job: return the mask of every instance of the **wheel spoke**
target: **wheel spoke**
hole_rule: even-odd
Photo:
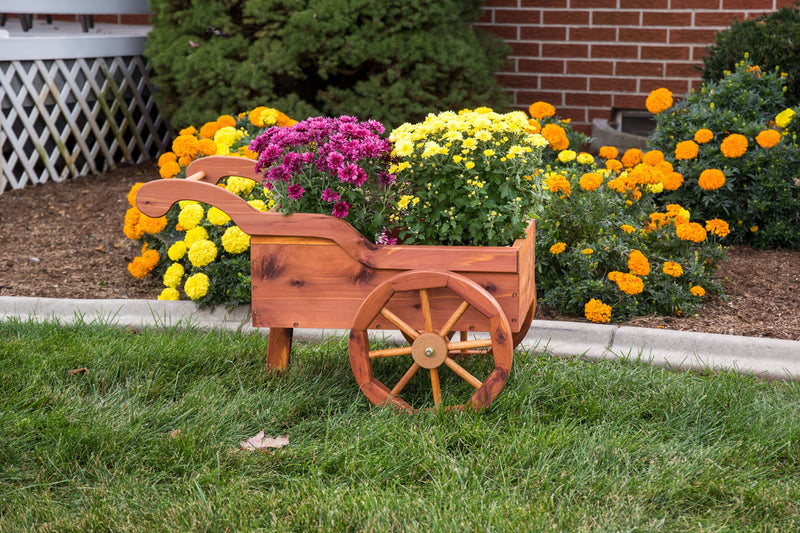
[[[400,380],[391,391],[390,394],[391,396],[395,396],[399,394],[409,382],[413,377],[420,367],[415,361],[407,372],[403,376]]]
[[[492,343],[492,339],[479,339],[468,341],[452,342],[448,343],[448,351],[456,351],[460,350],[463,351],[471,349],[480,348],[486,348],[491,347]]]
[[[410,355],[412,352],[412,346],[405,346],[403,347],[374,350],[369,351],[369,358],[373,359],[405,355]]]
[[[441,402],[441,388],[439,378],[438,370],[439,369],[435,368],[430,369],[432,389],[433,391],[434,403],[437,407]]]
[[[448,356],[444,362],[447,366],[476,389],[481,387],[482,383],[465,369]]]
[[[409,337],[412,339],[416,339],[419,335],[418,331],[409,325],[399,317],[384,307],[379,313],[388,320]]]
[[[428,332],[433,330],[431,312],[429,298],[427,289],[420,289],[421,310],[423,318],[424,331]]]
[[[442,327],[439,332],[439,335],[443,336],[447,336],[458,321],[464,314],[470,305],[467,301],[463,301],[458,308]]]

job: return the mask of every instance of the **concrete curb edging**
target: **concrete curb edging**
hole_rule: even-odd
[[[573,322],[535,320],[522,343],[521,348],[544,351],[556,356],[581,356],[591,360],[618,359],[639,360],[667,368],[683,370],[733,370],[770,379],[800,379],[800,341],[700,333]],[[215,328],[247,332],[257,331],[267,333],[266,329],[252,328],[249,306],[241,306],[229,312],[220,306],[212,311],[198,310],[192,301],[60,299],[0,296],[0,320],[15,319],[36,321],[55,320],[67,324],[81,321],[113,324],[122,327],[144,328],[149,327],[195,327],[204,329]],[[299,329],[293,338],[300,341],[316,341],[349,335],[349,330]],[[387,340],[401,341],[400,335],[388,333]]]

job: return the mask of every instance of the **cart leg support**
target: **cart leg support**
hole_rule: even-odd
[[[266,368],[267,371],[278,370],[284,370],[288,367],[292,343],[293,332],[293,328],[283,328],[271,327],[269,333]]]

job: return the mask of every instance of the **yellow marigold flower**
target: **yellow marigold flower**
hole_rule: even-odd
[[[647,191],[651,193],[656,194],[663,192],[664,188],[663,181],[662,183],[654,184],[650,184],[646,185],[646,187]]]
[[[184,286],[184,290],[189,298],[193,300],[201,298],[207,294],[210,283],[208,276],[203,273],[196,273],[188,278]]]
[[[682,174],[675,172],[670,172],[663,177],[662,183],[665,190],[672,191],[677,190],[682,185],[684,180]]]
[[[713,139],[713,132],[708,129],[702,128],[697,130],[693,138],[696,143],[701,144],[707,143]]]
[[[211,207],[208,212],[206,216],[209,222],[217,226],[221,226],[227,224],[231,219],[226,213],[219,209],[215,207]]]
[[[539,101],[534,103],[529,106],[529,113],[533,119],[540,119],[552,116],[555,114],[555,107],[548,103],[543,101]]]
[[[201,222],[205,213],[203,207],[199,204],[189,204],[182,208],[178,217],[178,222],[184,230],[188,230],[193,228]]]
[[[710,220],[706,221],[706,225],[705,228],[708,232],[723,238],[727,236],[730,232],[729,224],[725,221],[720,219],[715,219]]]
[[[731,134],[723,140],[720,146],[720,150],[726,157],[733,158],[741,157],[747,151],[748,143],[747,138],[740,134]]]
[[[557,157],[562,163],[566,163],[574,160],[577,155],[575,151],[571,150],[563,150],[558,153]]]
[[[628,168],[632,168],[641,162],[643,156],[643,152],[639,149],[635,148],[627,149],[623,155],[621,161],[624,167]]]
[[[555,152],[567,149],[569,146],[569,141],[565,131],[560,125],[550,123],[545,125],[541,132],[541,134],[547,141]]]
[[[547,187],[550,192],[562,193],[569,197],[571,193],[571,186],[568,180],[562,175],[551,173],[545,179],[544,186]]]
[[[679,142],[676,146],[674,154],[676,159],[681,160],[686,160],[693,159],[698,156],[699,148],[698,144],[691,140]]]
[[[254,125],[258,127],[263,127],[264,125],[262,119],[262,113],[267,111],[267,107],[263,106],[258,106],[248,113],[248,120]]]
[[[227,179],[225,188],[229,191],[240,196],[246,196],[250,194],[255,186],[255,182],[251,179],[249,179],[242,177],[232,176]]]
[[[673,105],[673,96],[672,92],[665,88],[659,88],[650,93],[646,100],[646,107],[648,111],[654,114],[657,114],[669,108]]]
[[[584,255],[590,255],[594,253],[594,250],[590,248],[585,248],[581,250],[581,253]]]
[[[591,172],[583,174],[579,182],[581,188],[588,191],[593,191],[600,187],[603,182],[603,177],[598,173]]]
[[[763,148],[770,148],[776,145],[780,141],[781,137],[781,133],[771,129],[767,129],[769,130],[764,130],[759,133],[756,138],[756,142]]]
[[[790,108],[788,108],[778,114],[775,119],[775,123],[782,128],[786,128],[791,122],[795,114],[795,112]]]
[[[173,300],[179,300],[180,296],[178,291],[176,288],[166,287],[159,295],[157,299],[160,300],[166,300],[168,301]]]
[[[606,159],[616,159],[619,153],[617,148],[612,146],[601,146],[598,152],[599,157]]]
[[[621,291],[627,294],[632,295],[640,294],[642,292],[644,287],[643,280],[635,275],[626,273],[617,272],[613,280]]]
[[[186,231],[184,238],[185,245],[190,248],[194,243],[201,240],[205,240],[209,238],[207,231],[201,226],[197,226]]]
[[[635,249],[629,254],[628,263],[628,268],[631,273],[640,276],[645,276],[649,274],[651,269],[649,262],[645,255],[640,251]]]
[[[165,164],[169,162],[177,162],[177,157],[175,153],[171,152],[164,152],[159,158],[157,163],[160,168]]]
[[[237,254],[244,252],[250,247],[250,236],[242,231],[238,226],[232,226],[227,228],[221,239],[223,247],[228,253]]]
[[[621,226],[621,228],[624,232],[629,234],[635,231],[635,229],[633,226],[626,224],[625,224]]]
[[[610,322],[612,309],[611,305],[604,304],[602,301],[592,298],[585,304],[584,311],[586,318],[591,321],[597,323],[606,323]]]
[[[549,250],[552,254],[557,255],[565,251],[566,247],[566,243],[562,242],[557,242],[549,248]]]
[[[162,179],[170,179],[175,177],[181,171],[181,167],[177,161],[168,161],[161,166],[159,170],[159,174]]]
[[[216,246],[211,240],[203,239],[195,242],[189,247],[188,254],[188,258],[194,267],[202,267],[215,260],[218,252]]]
[[[173,261],[178,261],[184,257],[188,249],[187,244],[183,241],[177,241],[169,247],[167,254],[169,258]]]
[[[758,231],[759,227],[760,226],[754,225],[750,227],[750,231],[754,233]]]
[[[644,154],[642,159],[642,163],[646,165],[655,166],[664,161],[664,155],[662,151],[656,150],[650,150]]]
[[[178,158],[185,156],[193,156],[197,150],[196,148],[198,140],[193,135],[181,134],[173,141],[172,150]]]
[[[623,164],[619,161],[615,159],[610,159],[606,161],[605,165],[607,169],[615,172],[619,171],[623,168]]]
[[[676,278],[681,276],[683,273],[683,269],[680,264],[670,261],[666,261],[663,266],[663,272],[668,275]]]
[[[698,285],[696,285],[691,287],[690,292],[694,295],[698,297],[703,297],[706,293],[706,292],[704,288]]]
[[[184,266],[180,263],[174,261],[167,269],[164,274],[163,283],[166,287],[175,288],[180,284],[185,273]]]
[[[687,222],[685,223],[676,225],[676,235],[682,240],[691,241],[697,243],[701,242],[707,238],[707,232],[704,227],[697,223],[693,222]]]
[[[707,169],[702,171],[699,177],[698,183],[701,188],[707,191],[716,190],[723,186],[725,182],[725,175],[720,169]]]

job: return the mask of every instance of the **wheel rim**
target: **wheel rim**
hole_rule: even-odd
[[[513,341],[505,314],[495,299],[478,284],[461,275],[447,272],[415,271],[398,275],[379,286],[363,302],[356,316],[350,336],[349,352],[352,371],[362,391],[372,403],[392,405],[407,411],[415,411],[419,396],[408,402],[404,393],[414,378],[419,386],[421,374],[429,373],[428,390],[424,404],[432,400],[434,408],[447,407],[482,409],[491,404],[507,382],[513,359]],[[379,317],[401,332],[407,343],[399,347],[377,348],[370,345],[369,326]],[[473,310],[472,316],[480,319],[475,331],[489,332],[489,338],[464,340],[464,336],[453,336],[454,328],[469,309]],[[455,309],[435,318],[432,310],[439,304],[431,299],[431,292],[440,295],[446,293],[455,297],[449,302],[460,302]],[[419,303],[414,312],[406,311],[402,317],[389,309],[392,300],[410,296],[418,297]],[[484,356],[478,365],[478,375],[458,362],[456,355],[463,352],[473,352],[484,349]],[[443,387],[450,387],[454,383],[461,394],[465,388],[472,392],[452,403],[452,396],[443,397]],[[393,372],[376,376],[375,367],[388,360],[393,361]],[[420,329],[411,324],[421,324]]]

